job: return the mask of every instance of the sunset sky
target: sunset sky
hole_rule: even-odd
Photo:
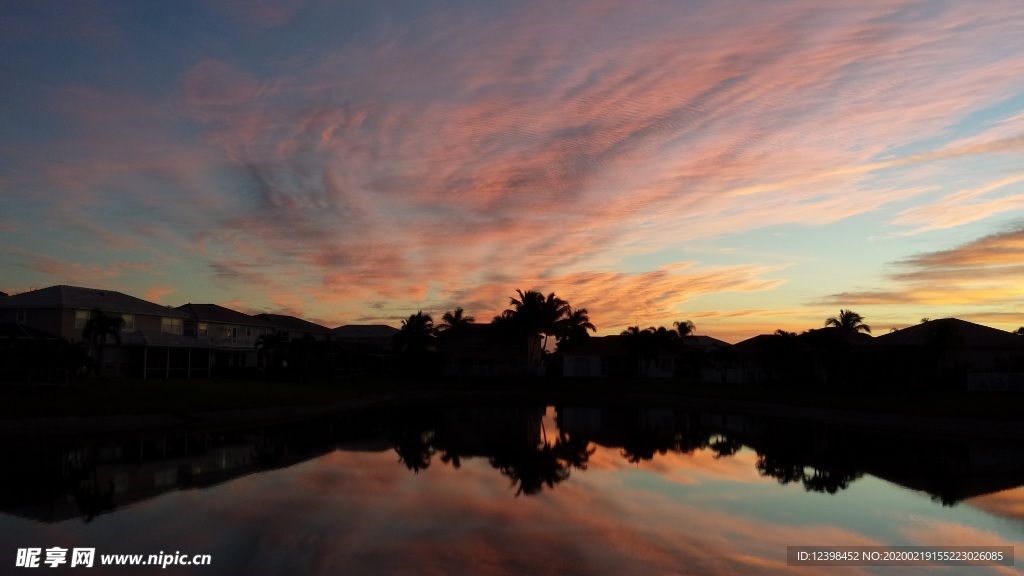
[[[207,0],[103,2],[9,1],[0,6],[0,290],[11,293],[60,283],[114,289],[164,304],[214,302],[247,312],[287,312],[329,325],[398,322],[419,309],[438,316],[457,305],[484,322],[505,307],[517,288],[552,292],[588,310],[602,334],[690,318],[698,332],[734,342],[757,333],[818,327],[841,307],[857,310],[877,334],[927,318],[953,316],[1011,330],[1024,323],[1024,5],[1016,1],[742,2],[728,1],[352,2]]]

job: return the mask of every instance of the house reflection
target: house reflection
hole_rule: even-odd
[[[700,450],[719,460],[746,450],[756,453],[756,472],[781,484],[798,484],[808,491],[835,494],[867,474],[928,495],[948,506],[969,498],[1024,485],[1024,455],[1014,444],[996,439],[902,433],[829,425],[797,419],[738,414],[686,406],[675,407],[568,405],[547,408],[542,404],[498,404],[397,406],[356,411],[304,421],[225,430],[190,430],[164,434],[87,441],[67,440],[44,443],[6,443],[0,457],[9,464],[0,484],[0,511],[46,523],[78,517],[86,520],[176,490],[206,488],[256,472],[291,466],[334,451],[394,453],[398,464],[417,474],[437,465],[459,469],[469,460],[483,461],[505,478],[514,496],[529,496],[555,488],[576,473],[584,473],[599,450],[636,467],[674,454],[676,466]]]

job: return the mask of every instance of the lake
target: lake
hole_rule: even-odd
[[[41,574],[580,574],[929,573],[1011,574],[1020,570],[1012,566],[795,566],[787,564],[787,547],[966,546],[1010,550],[1024,542],[1024,453],[1017,444],[985,436],[887,431],[825,425],[804,420],[676,406],[655,406],[631,403],[548,406],[511,401],[380,407],[285,424],[182,431],[157,435],[5,443],[0,525],[4,573],[36,573],[32,568],[17,568],[19,549],[38,548]],[[154,561],[208,560],[209,566],[100,566],[102,555],[155,555]],[[75,548],[95,549],[93,568],[69,565]],[[66,549],[66,562],[54,570],[45,564],[47,549]]]

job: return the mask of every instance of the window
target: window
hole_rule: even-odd
[[[204,322],[200,322],[198,325],[198,337],[204,338],[209,336],[209,331],[208,324]]]
[[[123,331],[135,331],[135,314],[122,313],[120,316],[124,322],[122,328]]]
[[[228,326],[223,326],[221,332],[222,338],[230,339],[235,337],[235,328]]]
[[[22,324],[26,323],[27,319],[27,313],[26,309],[16,309],[16,323]]]
[[[87,310],[75,310],[75,329],[83,329],[86,325],[91,317],[91,312]]]
[[[161,317],[161,332],[173,334],[182,334],[183,326],[183,319],[179,318]]]

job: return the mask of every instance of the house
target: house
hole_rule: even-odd
[[[252,317],[270,326],[275,334],[279,335],[283,342],[301,339],[308,336],[318,341],[328,341],[332,336],[332,330],[326,327],[294,316],[263,313]]]
[[[235,370],[258,367],[258,358],[257,344],[259,337],[273,332],[273,326],[268,322],[228,308],[214,304],[194,304],[190,303],[176,308],[185,314],[184,335],[192,339],[215,348],[214,369],[219,370]]]
[[[400,331],[392,326],[379,325],[344,325],[330,330],[335,341],[347,344],[360,351],[372,354],[392,354],[394,336]]]
[[[563,364],[563,375],[567,377],[627,377],[638,376],[646,378],[669,378],[673,376],[676,365],[676,356],[672,351],[654,348],[644,351],[636,352],[631,350],[626,336],[618,335],[591,337],[564,353]]]
[[[732,344],[707,335],[689,335],[681,338],[682,350],[684,364],[692,367],[699,376],[699,380],[703,382],[727,384],[735,384],[743,381],[743,371],[737,361],[737,357]]]
[[[793,383],[799,370],[797,364],[801,359],[799,353],[800,342],[795,334],[791,335],[787,334],[762,334],[739,342],[733,345],[734,361],[739,373],[739,382],[746,384],[774,384]]]
[[[144,300],[116,291],[64,285],[59,285],[0,298],[0,322],[14,322],[64,339],[71,343],[83,341],[82,331],[96,311],[123,320],[120,344],[109,338],[106,345],[91,352],[94,361],[102,367],[105,375],[147,377],[193,376],[208,373],[210,359],[209,346],[181,337],[186,315],[179,310]]]
[[[534,336],[521,341],[510,341],[502,337],[495,325],[482,323],[465,325],[444,332],[439,336],[438,349],[447,359],[445,373],[450,376],[463,377],[488,377],[519,376],[539,373],[543,356],[541,338]]]
[[[876,338],[867,363],[882,378],[891,382],[929,387],[940,386],[961,389],[1013,389],[1024,390],[1024,337],[1001,330],[954,318],[944,318],[924,322]]]
[[[867,334],[833,327],[809,330],[799,335],[775,334],[764,334],[739,342],[732,347],[733,353],[731,364],[735,372],[732,377],[735,381],[750,384],[780,384],[785,385],[800,384],[861,387],[870,380],[864,370],[864,358],[867,351],[872,349],[875,339]]]

